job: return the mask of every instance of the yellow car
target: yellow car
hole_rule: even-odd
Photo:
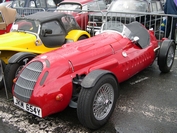
[[[0,50],[1,52],[0,57],[2,61],[2,65],[4,69],[4,72],[6,84],[7,89],[11,90],[12,84],[12,82],[14,78],[21,68],[33,58],[37,55],[40,54],[59,48],[61,46],[66,43],[73,42],[80,40],[85,39],[90,37],[89,33],[88,33],[80,28],[80,27],[73,16],[68,14],[55,12],[39,12],[28,16],[17,18],[14,23],[12,27],[11,32],[0,36]],[[2,89],[3,85],[3,80],[4,79],[0,78],[0,86]],[[3,64],[7,64],[4,68]],[[1,72],[1,76],[2,78],[2,74]]]

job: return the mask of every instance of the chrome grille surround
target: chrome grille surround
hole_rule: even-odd
[[[33,61],[35,62],[32,62],[26,66],[24,70],[22,71],[17,80],[14,87],[14,95],[20,100],[26,102],[28,102],[30,98],[35,85],[37,81],[39,76],[43,69],[43,65],[42,62],[37,61]]]

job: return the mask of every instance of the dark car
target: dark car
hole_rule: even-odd
[[[59,49],[37,56],[25,66],[14,81],[13,91],[14,104],[27,111],[39,117],[43,117],[62,111],[69,106],[77,109],[78,120],[86,127],[92,129],[97,129],[104,125],[109,119],[114,110],[120,89],[119,84],[124,81],[130,78],[134,75],[148,67],[157,59],[160,71],[165,73],[169,72],[173,64],[175,55],[175,45],[173,41],[166,38],[162,40],[157,40],[154,35],[153,30],[147,30],[141,23],[135,22],[125,25],[116,21],[112,24],[110,21],[104,24],[100,34],[93,37],[76,42],[64,45]]]
[[[153,15],[150,15],[151,13],[160,14],[164,13],[163,10],[162,4],[160,0],[114,0],[116,1],[112,1],[106,12],[97,13],[91,14],[89,14],[89,23],[87,27],[87,30],[90,32],[99,30],[101,25],[103,21],[120,21],[125,24],[129,23],[133,21],[137,21],[141,23],[147,27],[148,28],[156,28],[156,29],[160,26],[161,18]]]
[[[31,14],[42,11],[54,11],[56,8],[57,7],[54,1],[52,0],[13,0],[12,5],[11,3],[11,8],[14,8],[18,11],[16,12],[22,16],[30,15]]]

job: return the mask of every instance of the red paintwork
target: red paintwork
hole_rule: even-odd
[[[158,42],[154,36],[152,31],[149,31],[150,37],[150,42],[149,46],[143,49],[134,44],[128,39],[123,37],[117,33],[113,32],[105,32],[91,38],[72,43],[65,44],[59,49],[40,55],[33,59],[30,63],[34,61],[39,61],[43,62],[43,70],[39,77],[29,102],[31,104],[42,108],[42,118],[53,113],[59,112],[65,109],[69,105],[72,95],[72,80],[76,75],[76,74],[80,75],[84,74],[86,75],[90,72],[97,69],[103,69],[111,71],[115,76],[119,82],[123,82],[147,67],[152,64],[156,57],[154,49],[158,47]],[[46,71],[50,72],[49,73],[43,85],[41,87],[40,83],[43,76]],[[59,94],[63,94],[63,101],[57,101],[55,97]],[[50,65],[51,66],[47,67],[46,60],[50,61]],[[127,53],[127,57],[123,56],[123,53]]]
[[[12,28],[12,23],[10,24],[7,26],[6,25],[6,29],[2,30],[0,30],[0,35],[3,34],[10,32],[11,26]]]

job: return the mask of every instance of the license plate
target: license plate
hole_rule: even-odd
[[[42,112],[41,108],[31,105],[27,103],[23,102],[19,100],[15,97],[13,97],[14,101],[14,104],[19,107],[28,112],[40,117],[42,117]]]

